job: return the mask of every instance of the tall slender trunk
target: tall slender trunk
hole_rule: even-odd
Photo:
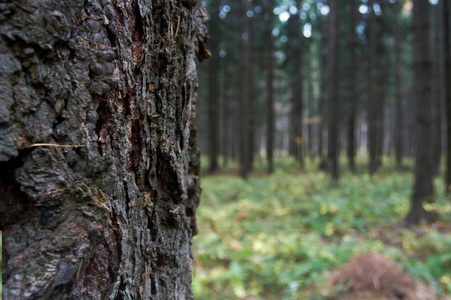
[[[445,185],[446,193],[451,193],[451,47],[450,43],[451,35],[450,29],[451,23],[449,15],[450,13],[450,8],[449,1],[444,1],[443,5],[444,43],[445,72],[445,95],[447,126],[447,137],[446,168]]]
[[[306,123],[307,125],[307,152],[310,157],[314,157],[313,148],[313,143],[314,139],[313,134],[313,128],[314,124],[313,120],[314,114],[314,104],[315,100],[314,89],[314,80],[313,76],[312,67],[313,62],[311,60],[307,62],[308,71],[307,74],[308,74],[307,83],[308,83],[307,88],[308,95],[307,97],[307,101],[308,118]],[[309,51],[309,56],[313,54]]]
[[[395,5],[395,20],[394,29],[395,63],[395,96],[396,100],[395,107],[395,129],[394,133],[395,147],[395,155],[396,165],[399,170],[402,166],[403,153],[404,135],[404,120],[402,96],[401,58],[400,23],[400,14],[401,8],[398,2],[393,5]]]
[[[248,128],[249,132],[249,141],[248,139],[249,147],[249,156],[248,169],[252,171],[254,160],[254,158],[258,148],[256,146],[257,134],[256,130],[258,122],[258,117],[256,111],[255,105],[256,101],[255,92],[255,82],[254,69],[255,65],[254,56],[255,41],[254,32],[254,26],[253,17],[246,17],[247,26],[248,30],[248,45],[246,55],[248,62],[248,75],[247,79],[248,91],[248,100],[249,122],[250,123]],[[247,11],[253,11],[253,4],[250,0],[247,3]]]
[[[431,67],[430,44],[423,41],[429,41],[430,31],[430,5],[428,1],[420,0],[414,0],[413,16],[414,44],[414,74],[415,116],[416,147],[415,164],[415,177],[412,196],[411,209],[406,219],[409,224],[415,224],[424,221],[431,221],[431,215],[424,208],[423,204],[427,202],[432,202],[434,197],[433,182],[433,171],[431,127],[431,109],[432,105],[431,92]]]
[[[231,119],[231,108],[230,101],[231,97],[229,92],[230,86],[230,82],[228,73],[229,68],[225,62],[223,71],[224,81],[224,89],[222,99],[223,99],[222,112],[222,121],[223,119],[222,127],[223,135],[222,141],[223,147],[222,151],[224,168],[226,167],[231,157],[231,149],[232,143],[230,127]]]
[[[252,156],[251,155],[252,148],[251,147],[252,142],[251,129],[252,124],[250,107],[251,93],[249,84],[250,80],[251,64],[250,60],[251,44],[249,40],[250,28],[250,23],[246,14],[249,4],[248,0],[240,0],[240,11],[241,43],[240,42],[241,54],[241,69],[242,79],[240,83],[240,95],[241,99],[240,104],[240,163],[240,174],[242,178],[247,178],[250,172]]]
[[[274,56],[274,39],[272,35],[273,26],[274,22],[274,17],[272,17],[272,10],[275,4],[275,0],[269,0],[265,2],[270,15],[270,19],[267,23],[267,29],[266,33],[267,39],[267,50],[268,54],[267,71],[268,72],[266,80],[267,90],[267,143],[266,148],[268,164],[268,172],[271,173],[274,171],[274,148],[275,126],[275,118],[274,95],[274,71],[275,67]]]
[[[431,39],[432,51],[434,51],[433,60],[433,88],[433,102],[434,102],[432,114],[433,114],[433,125],[432,123],[433,131],[433,152],[434,174],[438,174],[439,172],[442,153],[442,120],[443,122],[442,113],[442,91],[441,68],[443,63],[441,59],[441,41],[440,36],[442,31],[441,24],[442,19],[441,16],[440,5],[435,5],[432,14],[432,20],[434,20],[434,27],[431,28],[433,33]]]
[[[320,169],[327,169],[327,157],[324,156],[324,131],[327,130],[328,118],[327,106],[328,96],[327,86],[328,82],[328,49],[327,51],[328,43],[328,23],[330,20],[322,18],[319,23],[321,33],[320,50],[320,63],[321,67],[320,72],[320,92],[318,108],[318,112],[321,117],[320,123],[318,125],[318,143],[317,152],[320,159]]]
[[[338,162],[339,146],[339,125],[340,105],[338,87],[339,87],[338,60],[339,43],[338,38],[339,27],[338,14],[337,0],[330,0],[329,29],[329,53],[328,76],[328,101],[329,105],[328,110],[329,110],[328,143],[328,157],[330,164],[330,169],[333,183],[339,180],[339,166]]]
[[[209,80],[208,84],[209,90],[209,148],[209,172],[211,173],[215,172],[218,168],[219,137],[219,112],[220,108],[219,97],[219,72],[218,74],[220,60],[219,53],[220,34],[218,13],[219,9],[219,1],[216,1],[212,6],[212,11],[210,14],[209,30],[211,38],[211,48],[212,56],[209,62]]]
[[[301,1],[297,0],[298,14],[289,19],[290,34],[291,33],[290,37],[292,41],[292,48],[293,54],[292,64],[293,68],[291,77],[292,107],[290,118],[290,154],[294,156],[299,163],[303,166],[303,137],[302,128],[303,106],[303,84],[302,67],[303,57],[301,24],[299,16],[301,9]]]
[[[356,34],[357,20],[356,15],[358,12],[357,7],[357,3],[355,0],[351,0],[350,13],[350,18],[351,39],[349,45],[351,56],[350,83],[350,88],[348,104],[349,105],[348,130],[347,136],[348,138],[347,148],[347,152],[349,167],[352,172],[355,172],[356,139],[355,137],[356,133],[356,123],[358,98],[357,85],[357,43]]]
[[[378,38],[377,33],[376,14],[372,8],[369,19],[369,28],[370,58],[369,56],[370,64],[368,110],[368,142],[369,164],[369,173],[374,174],[377,169],[377,153],[378,149],[377,144],[378,141],[377,136],[377,129],[378,115],[377,108],[378,94],[377,88],[378,80],[378,73],[377,66],[378,62],[377,41]],[[373,8],[374,4],[374,0],[369,0],[369,7]]]

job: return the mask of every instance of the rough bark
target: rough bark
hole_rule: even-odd
[[[406,220],[408,224],[415,224],[424,221],[431,221],[431,215],[424,209],[423,204],[428,202],[432,202],[434,197],[433,182],[433,168],[432,149],[431,145],[432,141],[431,112],[432,101],[431,94],[432,85],[431,80],[431,70],[430,44],[423,41],[429,41],[430,25],[430,5],[427,1],[421,0],[414,0],[413,17],[414,41],[414,76],[415,114],[416,149],[415,160],[415,176],[411,206],[411,209]]]
[[[128,2],[117,0],[30,1],[19,0],[0,4],[0,164],[3,170],[0,176],[0,225],[3,232],[3,299],[191,299],[192,238],[196,231],[195,211],[199,201],[199,158],[196,143],[196,131],[191,121],[195,114],[196,92],[196,76],[195,55],[201,60],[209,55],[206,45],[206,13],[201,1],[155,1],[137,0]],[[36,146],[40,142],[59,146]]]

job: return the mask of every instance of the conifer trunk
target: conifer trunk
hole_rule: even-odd
[[[449,1],[444,1],[443,8],[444,35],[444,46],[445,68],[445,101],[446,105],[447,139],[446,165],[445,186],[445,191],[448,195],[451,191],[451,56],[451,33],[450,29],[451,23],[449,15],[450,13],[450,8]]]
[[[414,80],[413,84],[415,99],[415,131],[416,135],[415,174],[415,178],[412,197],[411,208],[406,220],[410,224],[415,224],[424,221],[430,221],[431,216],[425,209],[423,204],[433,201],[434,194],[433,185],[433,175],[432,142],[431,109],[432,105],[431,90],[432,85],[431,80],[431,74],[432,68],[430,53],[430,44],[423,41],[429,41],[430,25],[430,5],[428,1],[420,0],[414,0],[413,18],[414,40]]]
[[[329,106],[328,108],[329,112],[328,125],[328,157],[330,165],[330,169],[332,178],[332,182],[336,182],[339,177],[339,167],[338,163],[339,153],[339,121],[340,109],[339,94],[338,87],[339,89],[338,58],[339,45],[338,38],[339,27],[338,14],[338,5],[337,0],[331,0],[330,3],[329,38],[329,48],[328,81],[328,102]]]
[[[192,239],[196,232],[195,210],[199,202],[199,156],[196,144],[196,130],[191,123],[195,113],[197,79],[195,57],[202,60],[210,55],[206,47],[206,13],[201,1],[121,0],[26,1],[18,0],[1,4],[0,19],[0,163],[2,170],[0,177],[0,225],[3,232],[3,299],[191,299]]]

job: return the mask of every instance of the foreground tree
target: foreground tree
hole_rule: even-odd
[[[3,298],[9,299],[191,299],[192,238],[196,231],[195,211],[199,201],[199,158],[196,143],[196,131],[192,124],[196,100],[196,76],[195,55],[201,60],[210,55],[206,47],[206,13],[201,1],[98,1],[32,1],[18,0],[1,6],[0,59],[0,162],[2,170],[0,177],[0,228],[3,232]]]
[[[433,187],[433,163],[432,154],[433,149],[431,146],[432,140],[431,111],[432,101],[431,92],[432,88],[431,77],[431,69],[430,44],[423,41],[429,41],[430,25],[430,5],[428,1],[422,0],[414,0],[413,14],[414,54],[414,80],[413,84],[415,99],[415,129],[416,135],[415,178],[413,190],[411,209],[406,220],[408,224],[415,224],[424,221],[430,221],[430,215],[424,208],[425,203],[433,201],[434,194]]]

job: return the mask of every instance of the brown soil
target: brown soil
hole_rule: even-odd
[[[391,299],[408,300],[434,300],[445,299],[438,296],[433,288],[417,282],[399,269],[393,261],[378,254],[372,253],[365,253],[356,257],[341,269],[333,273],[328,280],[329,285],[335,287],[342,286],[343,292],[339,299],[366,299],[371,300],[380,299],[393,300]]]

